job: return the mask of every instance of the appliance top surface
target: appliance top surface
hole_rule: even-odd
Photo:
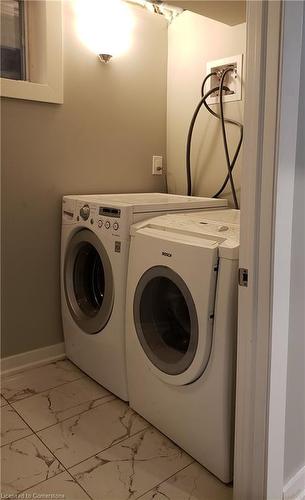
[[[184,213],[168,214],[159,216],[134,225],[130,233],[135,234],[134,229],[141,229],[147,227],[165,231],[170,231],[203,237],[206,236],[215,236],[220,241],[227,241],[230,246],[234,246],[239,245],[240,231],[240,210],[227,209],[225,210],[215,210],[200,212]]]
[[[107,205],[114,205],[120,207],[128,206],[133,208],[133,212],[138,213],[159,211],[161,210],[168,211],[180,209],[185,210],[190,209],[215,207],[219,208],[227,206],[227,200],[190,196],[177,195],[162,193],[129,193],[127,194],[112,194],[90,195],[75,195],[67,196],[64,198],[75,199],[89,203],[95,203]]]

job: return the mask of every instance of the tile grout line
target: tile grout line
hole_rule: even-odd
[[[110,449],[118,444],[121,444],[127,440],[136,436],[142,432],[146,431],[150,426],[151,428],[151,424],[149,424],[146,428],[141,430],[134,434],[100,451],[76,464],[72,465],[67,471],[75,482],[88,494],[91,500],[97,500],[93,498],[89,495],[89,494],[85,489],[72,474],[69,470],[77,466],[85,462],[90,459],[94,458],[95,457],[99,454]]]
[[[62,423],[71,418],[76,417],[92,410],[99,407],[112,401],[117,397],[113,395],[113,399],[109,401],[102,402],[96,406],[93,407],[82,411],[81,412],[74,415],[66,418],[48,426],[44,427],[40,429],[34,430],[26,420],[13,405],[16,403],[11,403],[7,402],[7,404],[2,406],[1,409],[7,406],[9,406],[12,410],[18,414],[18,415],[32,432],[27,436],[24,436],[20,438],[15,439],[5,444],[1,444],[0,448],[1,448],[8,445],[18,441],[32,434],[37,434],[37,433],[45,430],[55,426]],[[106,395],[105,398],[107,397]],[[97,400],[92,400],[95,401]]]
[[[86,493],[91,500],[94,500],[84,487],[77,481],[69,471],[70,470],[66,469],[67,472],[74,482]]]
[[[18,494],[23,492],[30,488],[32,488],[47,481],[47,480],[57,476],[63,472],[66,471],[76,484],[89,496],[90,500],[94,500],[78,482],[74,479],[72,475],[69,471],[65,466],[56,456],[50,449],[42,440],[38,434],[32,429],[18,412],[17,410],[10,405],[11,407],[28,426],[32,431],[33,433],[39,440],[49,451],[51,454],[58,462],[63,468],[64,470],[53,476],[37,483],[36,483],[28,488],[24,488],[26,489],[17,492]],[[26,438],[22,438],[20,439],[24,439]],[[15,442],[19,440],[14,441]]]
[[[40,437],[27,423],[19,413],[10,405],[16,412],[25,423],[26,423],[33,433],[40,441],[49,451],[51,454],[59,463],[63,468],[69,475],[78,486],[89,496],[90,500],[95,500],[91,496],[72,474],[69,470],[76,466],[77,466],[86,461],[93,458],[99,454],[110,449],[118,444],[120,444],[129,439],[134,437],[150,428],[154,428],[148,423],[147,427],[129,436],[124,439],[120,440],[108,447],[101,450],[79,462],[73,465],[68,469]],[[46,479],[32,486],[31,488],[48,480]],[[57,474],[51,477],[55,477],[64,471],[62,471]],[[20,493],[25,492],[27,488],[19,492]],[[21,438],[13,442],[15,442],[26,438]],[[139,415],[135,413],[135,411],[134,414]],[[50,479],[52,478],[47,478]]]
[[[86,461],[98,455],[98,454],[108,450],[117,445],[122,443],[130,438],[134,437],[140,433],[145,431],[150,428],[154,428],[148,423],[147,427],[129,436],[124,439],[118,441],[110,446],[98,451],[92,455],[77,463],[72,465],[70,468],[67,468],[61,461],[52,451],[42,439],[32,428],[24,419],[18,412],[17,410],[10,405],[13,409],[28,426],[36,437],[37,437],[44,446],[48,449],[51,454],[58,462],[70,476],[76,484],[78,484],[84,492],[88,495],[91,500],[94,500],[72,474],[69,470],[76,466],[77,466]],[[33,487],[46,481],[47,479],[38,483],[30,487]],[[31,436],[26,436],[25,438],[21,438],[13,442],[16,442]],[[55,477],[58,475],[64,471],[62,471],[51,477]],[[24,490],[20,491],[20,493],[24,492],[27,488]],[[137,414],[134,412],[135,415],[139,415]],[[47,478],[50,479],[52,478]]]
[[[141,430],[140,430],[133,434],[105,448],[101,450],[73,465],[70,466],[68,470],[72,469],[72,468],[77,466],[85,462],[90,459],[91,459],[104,452],[109,450],[116,445],[124,443],[125,441],[136,436],[142,432],[143,432],[150,428],[148,427],[153,427],[149,424],[147,427]]]
[[[1,392],[1,391],[0,389],[0,394],[1,396],[4,400],[7,405],[8,402],[6,398],[5,398]],[[6,405],[3,405],[0,407],[4,406]]]
[[[77,413],[74,415],[65,418],[55,423],[49,425],[40,429],[34,430],[32,431],[36,433],[41,432],[47,429],[49,429],[70,419],[71,418],[81,415],[94,409],[104,405],[111,401],[115,400],[116,396],[113,395],[113,399],[104,402],[97,405],[92,408],[86,409]],[[17,403],[12,403],[11,405],[13,409],[17,412],[18,412],[16,408],[12,405]],[[69,408],[70,409],[76,408],[77,404],[76,406]],[[86,403],[79,403],[81,404],[85,404],[89,402],[84,402]],[[26,423],[27,423],[25,419],[26,418],[23,418]],[[91,402],[93,401],[97,401],[95,400],[91,400]],[[107,397],[106,395],[105,398]]]
[[[23,422],[25,423],[32,433],[28,436],[15,440],[7,444],[9,445],[31,436],[35,435],[39,440],[48,450],[51,454],[58,462],[64,470],[59,472],[51,477],[55,477],[64,472],[67,472],[73,481],[75,483],[79,486],[90,499],[90,500],[94,500],[91,496],[79,482],[74,478],[72,474],[69,470],[61,461],[51,450],[37,433],[34,429],[30,426],[16,408],[13,407],[13,403],[27,399],[35,396],[47,391],[46,390],[33,395],[12,402],[4,398],[10,408],[15,412],[16,412]],[[71,468],[80,464],[104,451],[105,451],[116,445],[121,443],[132,437],[133,437],[151,427],[151,426],[148,422],[148,426],[140,431],[134,434],[130,435],[124,439],[118,441],[112,445],[93,454],[82,461],[75,464],[70,467]],[[51,390],[81,379],[85,376],[92,380],[92,379],[82,372],[83,374],[82,376],[72,381],[66,382],[57,386],[48,389]],[[39,485],[52,478],[48,478],[22,490],[17,492],[17,494],[24,492],[28,489]],[[51,426],[44,428],[46,429],[57,425],[62,422],[59,422]],[[122,401],[114,395],[113,395],[115,399],[108,402],[116,400]],[[81,413],[86,413],[86,411],[90,411],[90,409]],[[126,402],[123,403],[127,404]]]
[[[8,406],[14,411],[12,412],[16,412],[23,422],[24,422],[31,432],[31,434],[22,437],[11,441],[10,442],[5,444],[1,444],[0,449],[5,448],[3,447],[8,446],[16,442],[31,436],[31,435],[35,434],[35,433],[31,427],[28,424],[15,409],[16,408],[13,408],[11,404],[9,402],[4,406]],[[0,411],[1,412],[3,407],[2,406]],[[2,421],[2,417],[1,415],[1,419]]]
[[[13,404],[36,396],[46,392],[68,384],[81,379],[87,376],[90,380],[94,380],[82,372],[82,376],[54,387],[45,390],[38,393],[12,402],[3,397],[9,407],[13,409],[30,430],[32,434],[23,437],[1,446],[1,448],[31,436],[31,435],[35,435],[39,440],[48,450],[51,454],[58,462],[64,470],[51,477],[55,477],[65,472],[70,476],[74,483],[78,485],[91,500],[94,500],[82,485],[74,477],[70,471],[72,468],[81,464],[103,452],[108,450],[117,445],[120,444],[129,439],[136,436],[142,432],[145,432],[149,427],[158,430],[148,422],[147,427],[101,450],[68,468],[60,460],[51,450],[37,433],[50,428],[76,416],[78,416],[90,411],[98,407],[118,399],[120,402],[120,399],[113,395],[115,399],[102,403],[93,408],[88,409],[78,414],[60,421],[37,431],[32,428],[13,405]],[[193,460],[188,464],[177,471],[153,487],[143,493],[137,498],[140,500],[143,496],[157,488],[161,485],[169,480],[177,474],[184,470],[197,461]],[[52,478],[48,478],[18,492],[18,494],[26,491],[27,489],[32,488],[41,484]],[[184,452],[179,446],[178,448],[183,452]],[[138,415],[135,411],[134,414]]]
[[[176,475],[190,466],[194,463],[196,463],[196,461],[194,459],[193,461],[175,472],[165,479],[159,483],[157,484],[152,488],[146,491],[136,498],[136,500],[140,500],[143,496],[157,488],[169,480]]]
[[[136,498],[140,500],[144,495],[148,493],[154,489],[159,487],[159,486],[173,477],[177,474],[185,469],[194,463],[196,463],[196,460],[191,457],[188,453],[175,443],[167,436],[161,431],[154,426],[152,424],[152,428],[156,430],[164,437],[172,443],[181,451],[185,454],[189,456],[192,460],[190,463],[178,470],[167,478],[162,481],[153,487],[142,494],[138,497]]]
[[[36,435],[40,440],[49,450],[56,459],[59,460],[56,455],[52,452],[44,442],[42,438],[37,434],[43,430],[50,429],[55,426],[60,424],[65,421],[69,420],[71,418],[77,417],[81,415],[94,409],[94,408],[87,410],[79,414],[75,415],[57,423],[43,429],[35,431],[31,426],[19,412],[13,407],[11,403],[7,403],[18,415],[29,428],[33,432],[28,436],[24,436],[24,437],[16,439],[11,442],[1,446],[1,448],[9,445],[10,444],[15,443],[31,435]],[[117,441],[109,446],[100,450],[81,461],[74,464],[69,468],[71,468],[82,463],[87,460],[94,457],[100,453],[109,449],[113,446],[121,443],[130,438],[135,436],[141,432],[146,431],[150,427],[154,427],[147,421],[147,426],[133,434],[129,435],[129,436]],[[114,396],[116,398],[108,402],[110,403],[116,400],[122,401]],[[103,406],[103,404],[96,406],[97,409],[99,406]],[[136,416],[138,414],[132,410]]]
[[[8,404],[11,404],[20,402],[24,400],[29,399],[38,395],[40,395],[44,392],[49,391],[76,381],[81,379],[87,377],[92,380],[93,380],[85,374],[82,375],[82,376],[70,381],[68,381],[50,388],[49,389],[45,389],[41,391],[22,398],[10,401],[11,400],[7,399],[3,396],[6,400]]]
[[[40,441],[44,445],[63,468],[63,470],[51,477],[55,477],[59,475],[64,472],[67,472],[72,479],[88,496],[91,500],[95,500],[91,496],[86,490],[77,480],[70,471],[73,467],[77,466],[95,457],[99,454],[110,449],[115,446],[122,443],[127,440],[136,436],[142,432],[146,431],[150,427],[157,430],[159,432],[155,427],[148,423],[148,426],[134,434],[130,435],[124,439],[115,443],[108,447],[101,450],[68,468],[64,465],[61,461],[44,442],[40,437],[31,427],[18,412],[10,403],[8,403],[10,407],[14,410],[29,428],[33,433],[30,435],[35,435]],[[190,463],[180,469],[179,469],[159,483],[158,483],[152,488],[142,493],[137,499],[141,499],[143,496],[157,488],[180,472],[184,470],[191,465],[197,461],[193,460]],[[32,488],[41,484],[52,478],[48,478],[33,485],[34,486],[29,487]],[[11,443],[24,439],[29,436],[24,437],[14,441]],[[21,493],[30,488],[26,488],[17,493]],[[183,452],[184,452],[181,448],[177,447]]]

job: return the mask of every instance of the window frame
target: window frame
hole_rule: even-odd
[[[5,78],[1,78],[1,97],[4,97],[60,104],[63,104],[63,55],[62,32],[62,0],[57,0],[51,1],[43,0],[43,6],[45,10],[44,33],[32,32],[28,33],[30,50],[32,45],[38,47],[41,45],[43,48],[39,55],[40,62],[44,64],[44,74],[40,81],[36,82],[25,80],[16,80]],[[26,6],[30,8],[31,2]]]

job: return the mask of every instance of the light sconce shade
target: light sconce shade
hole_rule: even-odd
[[[107,54],[98,54],[98,57],[100,61],[106,64],[107,63],[111,60],[112,56],[113,55]]]
[[[129,7],[121,0],[75,0],[76,20],[77,32],[82,42],[94,53],[98,56],[100,61],[107,63],[113,57],[118,56],[127,51],[131,43],[131,38],[134,25],[134,20]]]

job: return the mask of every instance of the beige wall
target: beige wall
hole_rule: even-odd
[[[246,44],[246,27],[245,23],[232,27],[187,11],[175,19],[169,28],[168,63],[167,140],[167,164],[169,189],[176,193],[186,193],[185,159],[186,139],[189,126],[193,113],[200,99],[201,84],[206,72],[206,65],[208,61],[239,54],[245,54]],[[226,166],[219,120],[211,116],[203,107],[198,117],[193,135],[192,150],[192,164],[194,194],[212,196],[221,185],[226,173]],[[225,115],[242,122],[243,116],[243,100],[225,104]],[[233,145],[237,144],[239,133],[237,127],[228,126],[228,133],[231,156],[234,151]],[[241,155],[234,172],[237,188],[241,187],[240,182]],[[231,199],[228,188],[226,198]],[[212,106],[215,111],[218,106]]]
[[[2,99],[2,173],[3,261],[3,300],[2,357],[62,341],[59,295],[60,207],[62,194],[71,193],[124,192],[164,190],[162,178],[151,176],[151,158],[153,154],[165,155],[166,112],[167,23],[161,16],[153,15],[138,6],[132,7],[136,21],[133,45],[127,54],[105,66],[100,63],[79,41],[75,34],[71,4],[64,2],[64,105],[57,105],[11,99]]]

